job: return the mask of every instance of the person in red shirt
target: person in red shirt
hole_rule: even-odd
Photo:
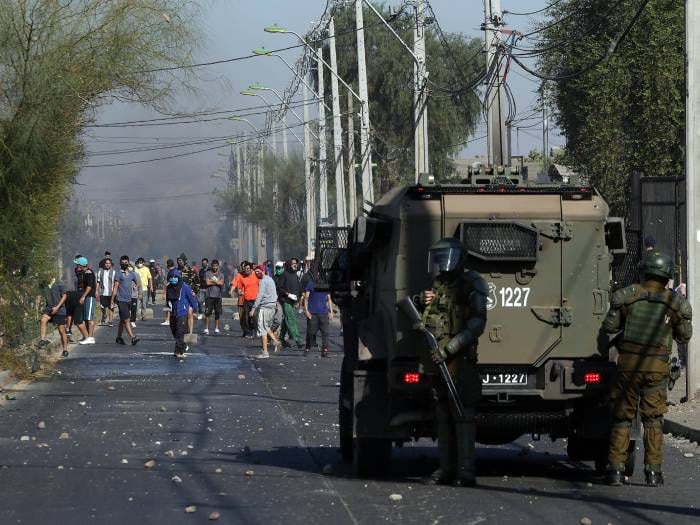
[[[252,271],[250,262],[245,261],[241,263],[241,271],[236,274],[231,284],[230,291],[232,297],[235,290],[238,296],[239,306],[239,315],[242,333],[242,337],[255,338],[255,323],[254,319],[250,317],[250,312],[257,297],[259,284],[259,280]]]

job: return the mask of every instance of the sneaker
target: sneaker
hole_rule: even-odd
[[[206,327],[203,331],[204,336],[205,335],[209,335],[209,331]]]
[[[305,356],[309,354],[310,353],[310,349],[309,347],[305,347],[304,350],[304,354]]]
[[[321,357],[325,358],[328,357],[329,357],[329,352],[327,348],[322,348],[321,351]]]
[[[269,353],[265,352],[261,352],[261,353],[254,357],[257,359],[265,359],[270,358],[270,357]]]
[[[121,345],[125,345],[126,344],[123,338],[121,337],[117,337],[116,339],[116,343]]]
[[[624,479],[624,472],[620,470],[613,468],[609,468],[606,472],[605,477],[605,481],[607,485],[612,486],[622,486]]]
[[[202,320],[204,318],[203,314],[198,314],[197,317],[198,320]]]
[[[138,343],[140,339],[137,337],[133,337],[131,340],[131,345],[134,346]]]
[[[70,333],[67,335],[67,339],[69,343],[75,343],[75,342],[71,334]]]
[[[281,342],[278,341],[273,343],[273,349],[274,353],[278,353],[281,351],[282,347]]]
[[[216,334],[220,334],[220,330],[217,328],[215,328],[214,333]]]
[[[78,344],[83,345],[96,344],[94,337],[87,337],[80,341]]]
[[[136,324],[135,322],[131,322],[131,326],[132,328],[136,328]]]
[[[286,340],[283,340],[282,343],[281,342],[283,348],[291,348],[291,344]]]
[[[68,357],[69,353],[67,350],[63,350],[61,356],[64,358]]]
[[[187,344],[184,351],[187,352],[191,349],[190,348]]]
[[[165,326],[169,325],[170,323],[167,321],[163,321],[165,322],[160,323],[160,325]]]
[[[50,345],[51,343],[51,341],[47,339],[43,339],[38,343],[39,348],[45,348],[45,347]]]

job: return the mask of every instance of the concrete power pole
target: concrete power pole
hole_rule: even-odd
[[[500,52],[498,48],[499,40],[497,32],[502,17],[501,0],[484,0],[485,18],[485,41],[487,56],[486,66],[488,72],[494,71],[492,75],[487,78],[487,89],[490,84],[492,87],[487,98],[487,124],[488,162],[492,165],[505,165],[510,163],[510,152],[505,151],[506,136],[504,106],[505,96],[500,68],[498,65]]]
[[[330,62],[332,70],[331,79],[332,104],[333,114],[333,131],[336,201],[336,226],[341,227],[347,227],[347,208],[343,162],[342,129],[338,80],[338,72],[334,20],[331,16],[329,23],[329,34]]]
[[[693,308],[695,320],[700,313],[700,262],[698,258],[700,251],[700,217],[697,212],[700,207],[700,182],[697,177],[700,170],[700,4],[695,0],[686,0],[686,45],[687,59],[686,120],[686,149],[687,253],[687,281],[688,297]],[[687,379],[687,396],[689,400],[695,399],[700,388],[700,335],[694,330],[696,334],[691,340],[688,346]]]
[[[307,255],[314,253],[315,245],[316,211],[316,189],[311,170],[311,157],[312,151],[311,144],[309,116],[309,108],[308,104],[304,104],[304,164],[305,178],[306,200],[306,218],[307,248]],[[308,92],[307,83],[303,82],[303,96],[304,100],[308,100]]]
[[[414,121],[415,125],[414,136],[415,158],[415,182],[417,183],[421,174],[430,173],[429,162],[427,104],[427,74],[424,26],[425,16],[425,7],[424,0],[417,0],[415,7],[416,21],[414,29],[414,53],[417,60],[414,64]]]
[[[544,180],[548,180],[548,157],[549,151],[548,138],[548,114],[546,104],[543,100],[543,127],[542,131],[543,135],[543,176]]]
[[[374,195],[372,171],[372,160],[370,138],[369,134],[370,130],[368,89],[364,33],[363,8],[363,0],[355,0],[356,25],[357,41],[358,69],[358,82],[360,98],[362,102],[361,113],[361,131],[360,135],[361,153],[362,197],[361,208],[364,208],[365,203],[374,203]]]
[[[325,95],[324,76],[324,70],[322,60],[322,46],[317,49],[318,92],[319,100],[318,110],[319,160],[319,213],[321,222],[327,222],[329,215],[328,206],[327,167],[326,122],[325,107],[323,100]]]
[[[348,121],[347,132],[348,154],[348,191],[349,223],[353,225],[357,215],[357,199],[355,161],[355,147],[354,124],[354,108],[353,95],[348,92]]]

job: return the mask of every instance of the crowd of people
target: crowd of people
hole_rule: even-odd
[[[47,346],[46,332],[49,324],[55,325],[59,333],[63,357],[68,356],[68,344],[74,342],[74,326],[82,337],[77,343],[83,345],[95,344],[96,317],[102,326],[113,327],[118,315],[116,344],[126,345],[125,332],[131,345],[135,345],[140,341],[135,332],[137,320],[150,319],[158,290],[163,289],[165,302],[165,319],[161,324],[170,328],[175,341],[175,356],[182,357],[188,349],[186,335],[195,333],[196,321],[202,321],[200,329],[203,335],[221,334],[221,320],[223,313],[223,298],[229,296],[237,299],[241,336],[245,338],[259,338],[261,347],[257,358],[270,358],[270,344],[277,353],[283,348],[291,348],[308,353],[315,347],[317,334],[321,332],[320,356],[328,357],[330,321],[334,318],[330,293],[316,289],[318,277],[313,270],[310,257],[303,261],[293,258],[273,264],[271,260],[258,264],[245,260],[235,268],[216,259],[203,258],[199,264],[190,265],[184,252],[174,260],[168,259],[164,268],[152,258],[147,265],[143,256],[132,262],[128,255],[120,256],[118,269],[114,267],[111,253],[106,251],[95,272],[86,258],[78,253],[73,260],[73,287],[54,280],[46,285],[46,303],[40,322],[41,347]],[[298,314],[304,314],[307,323],[306,338],[302,338],[298,322]]]

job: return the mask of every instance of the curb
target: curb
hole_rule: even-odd
[[[665,419],[663,429],[664,433],[670,433],[674,435],[683,437],[700,444],[700,429],[691,427],[688,424],[670,419]]]

